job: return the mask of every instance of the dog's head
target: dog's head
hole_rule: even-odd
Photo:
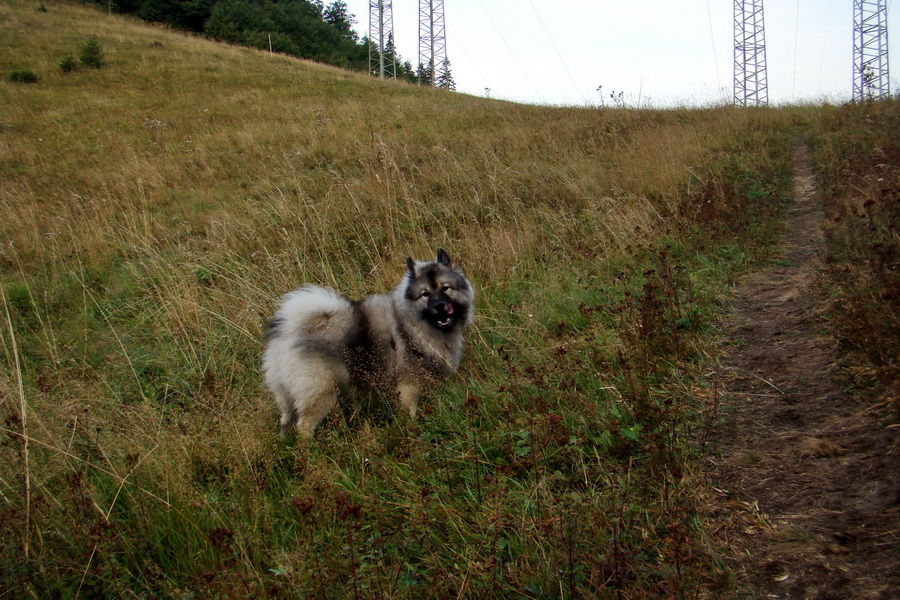
[[[407,302],[412,303],[424,320],[439,330],[448,331],[471,323],[474,298],[474,291],[465,276],[454,266],[448,253],[442,248],[438,248],[436,258],[431,261],[415,261],[407,257],[407,283],[404,296]]]

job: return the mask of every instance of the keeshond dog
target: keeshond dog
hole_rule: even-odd
[[[302,436],[310,437],[317,426],[336,404],[340,393],[350,387],[367,388],[389,394],[414,417],[418,399],[423,390],[445,379],[457,371],[463,350],[465,328],[472,323],[474,315],[474,290],[462,272],[454,266],[448,253],[440,247],[433,261],[417,261],[407,258],[407,273],[390,294],[369,296],[359,301],[351,301],[329,289],[308,285],[286,295],[270,322],[264,340],[263,368],[266,382],[281,412],[281,434],[288,435],[293,429]]]

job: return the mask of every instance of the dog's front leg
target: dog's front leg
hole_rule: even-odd
[[[411,418],[415,418],[417,406],[417,402],[421,389],[418,384],[410,382],[400,382],[397,387],[400,404],[408,410]]]

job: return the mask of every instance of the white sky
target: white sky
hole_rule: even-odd
[[[610,105],[609,94],[623,92],[628,106],[698,105],[731,102],[733,81],[733,0],[444,0],[448,56],[458,91],[484,97],[488,87],[490,97],[523,102],[560,105],[600,104],[601,98]],[[853,71],[853,0],[764,0],[769,102],[773,104],[827,100],[838,103],[851,99]],[[394,34],[399,55],[414,65],[418,62],[418,0],[393,0]],[[369,0],[345,0],[357,23],[354,28],[361,35],[368,33]],[[896,43],[890,48],[889,61],[892,65],[891,93],[899,92],[900,55]],[[888,37],[900,35],[897,12],[888,0]]]

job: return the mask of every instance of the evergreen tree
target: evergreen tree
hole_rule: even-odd
[[[268,17],[264,6],[251,4],[237,0],[228,0],[217,3],[205,25],[205,33],[216,39],[233,43],[248,44],[252,33],[264,31],[268,32],[274,30],[274,25]]]
[[[324,0],[81,0],[95,3],[122,13],[134,14],[146,20],[163,22],[178,28],[202,32],[215,39],[266,50],[270,47],[276,51],[356,70],[366,70],[368,61],[368,45],[360,41],[352,28],[356,23],[344,0],[334,0],[326,7]]]
[[[384,49],[386,69],[386,76],[391,76],[412,83],[417,83],[417,75],[410,62],[402,58],[396,50],[393,33],[389,33],[387,41]],[[379,50],[375,43],[367,37],[364,37],[360,44],[367,47],[371,46],[371,52],[376,57]],[[393,64],[394,71],[390,72],[389,64]],[[373,69],[372,75],[378,75],[377,69]]]
[[[350,13],[346,3],[342,0],[335,0],[324,10],[323,17],[325,22],[331,25],[339,31],[343,36],[354,38],[355,34],[352,30],[352,26],[356,23],[354,16]]]
[[[445,59],[442,63],[435,85],[438,88],[450,91],[456,91],[456,85],[451,73],[449,60]]]
[[[398,72],[397,75],[398,79],[402,79],[410,83],[416,83],[417,80],[415,71],[410,61],[408,59],[397,65]]]
[[[385,76],[396,78],[397,76],[397,68],[399,65],[399,58],[397,55],[392,31],[388,36],[387,40],[384,46],[384,54],[383,59],[385,67]],[[377,56],[378,49],[376,49],[376,54]]]
[[[433,86],[433,75],[432,70],[430,65],[424,65],[420,63],[416,70],[416,78],[419,84],[425,86]]]
[[[101,47],[95,36],[91,36],[82,48],[79,54],[79,60],[86,66],[99,69],[105,64],[102,48]]]
[[[195,31],[202,31],[204,23],[211,13],[216,0],[143,0],[136,8],[136,15],[145,20],[164,23],[179,28]]]
[[[77,67],[77,62],[72,54],[66,54],[62,60],[59,65],[60,69],[65,73],[73,72]]]
[[[395,44],[393,34],[393,32],[389,32],[387,40],[384,50],[385,58],[385,62],[388,64],[395,64],[399,62],[397,57]]]

